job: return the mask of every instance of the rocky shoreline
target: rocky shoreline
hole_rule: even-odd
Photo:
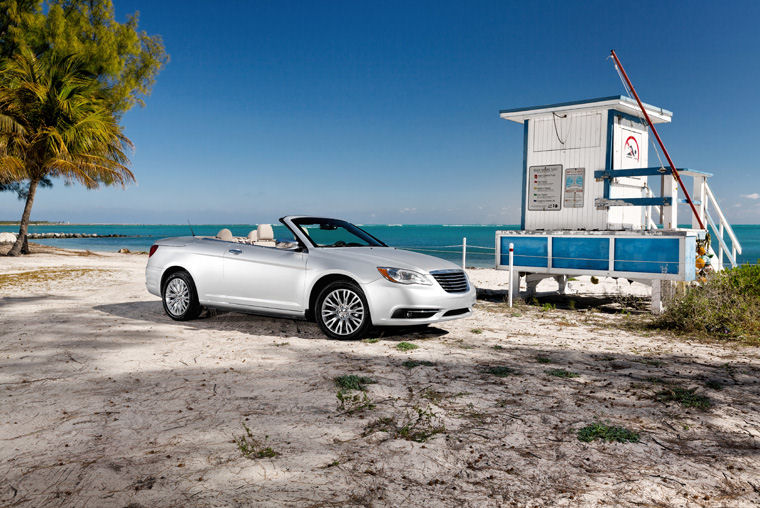
[[[29,233],[28,236],[29,239],[58,238],[105,238],[122,237],[126,237],[129,235],[118,234],[76,233]]]
[[[130,235],[116,234],[79,233],[65,233],[48,232],[44,233],[29,233],[27,236],[29,240],[37,239],[66,238],[107,238],[126,237]],[[5,232],[0,234],[0,243],[15,243],[17,235],[14,233]]]

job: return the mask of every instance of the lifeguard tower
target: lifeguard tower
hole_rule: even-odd
[[[563,292],[568,275],[587,275],[619,277],[652,285],[653,311],[662,311],[662,301],[675,281],[691,281],[696,279],[700,257],[716,270],[723,269],[725,259],[733,267],[741,247],[707,183],[710,173],[678,168],[677,173],[692,180],[692,202],[696,210],[689,228],[678,228],[678,205],[687,201],[679,198],[678,184],[668,163],[650,163],[648,124],[642,110],[646,111],[653,124],[670,122],[674,114],[659,107],[639,103],[625,96],[614,96],[572,102],[503,110],[500,117],[523,125],[523,144],[521,229],[517,231],[497,231],[496,236],[496,266],[501,269],[508,269],[508,244],[514,244],[514,278],[509,284],[519,289],[519,276],[526,276],[529,294],[542,278],[554,277]],[[711,246],[703,258],[698,251],[710,226],[717,255]]]

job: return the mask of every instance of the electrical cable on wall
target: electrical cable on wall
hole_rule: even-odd
[[[557,117],[562,118],[567,118],[568,114],[560,115],[555,112],[553,112],[553,120],[554,128],[557,139],[558,140],[560,144],[565,145],[569,132],[566,136],[564,141],[562,140],[558,131],[556,120]]]

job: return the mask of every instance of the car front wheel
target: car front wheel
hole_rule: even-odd
[[[371,323],[368,305],[363,292],[357,285],[349,282],[334,282],[323,289],[317,299],[316,318],[318,324],[324,333],[330,338],[342,340],[355,340],[364,336]]]
[[[193,280],[187,272],[182,271],[171,274],[165,281],[162,290],[162,298],[164,310],[169,317],[175,320],[182,321],[189,320],[197,318],[201,311],[201,307],[199,303],[196,289]]]

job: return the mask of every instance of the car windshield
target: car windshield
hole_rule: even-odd
[[[385,246],[385,244],[351,223],[339,220],[307,217],[303,218],[294,219],[293,222],[308,238],[315,247],[354,247]]]

